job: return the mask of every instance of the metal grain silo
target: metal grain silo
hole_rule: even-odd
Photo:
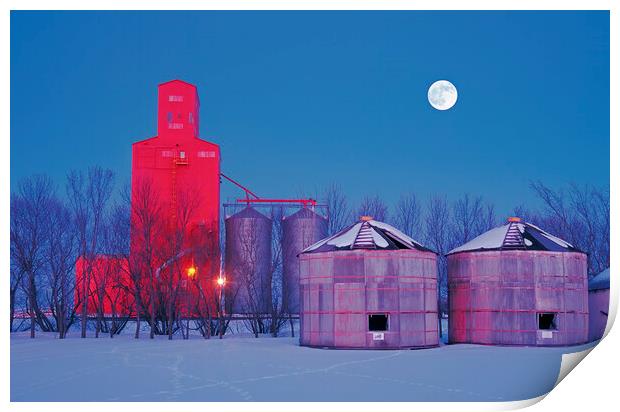
[[[432,347],[438,345],[437,296],[437,273],[436,254],[391,226],[367,217],[359,222],[330,237],[316,243],[306,249],[299,255],[301,299],[300,306],[300,344],[306,346],[342,348],[371,348],[375,349]]]
[[[610,269],[609,268],[594,276],[588,283],[589,321],[589,341],[601,339],[604,335],[605,330],[607,326],[610,306]]]
[[[265,313],[269,311],[271,304],[272,250],[271,246],[272,238],[272,220],[249,206],[239,212],[225,219],[226,238],[225,243],[225,272],[227,280],[226,293],[226,310],[233,313]]]
[[[450,304],[449,325],[449,342],[454,343],[555,346],[579,344],[587,341],[588,325],[587,256],[568,243],[531,224],[523,222],[518,218],[510,218],[508,224],[493,229],[448,253],[448,275]]]
[[[284,310],[288,313],[299,313],[299,262],[297,256],[300,253],[307,247],[327,236],[327,219],[306,207],[288,216],[283,218],[282,225],[283,232],[282,239],[283,268],[282,285],[282,297]]]

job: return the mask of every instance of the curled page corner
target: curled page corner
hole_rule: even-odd
[[[554,385],[554,389],[584,358],[593,350],[596,345],[582,351],[573,353],[563,354],[562,357],[560,369],[557,380]]]
[[[506,402],[499,404],[499,410],[512,410],[523,409],[534,405],[538,403],[544,399],[549,393],[528,399],[518,401],[514,401]]]
[[[618,309],[618,287],[614,288],[610,288],[609,308],[607,321],[604,333],[602,339],[606,337],[614,324]]]

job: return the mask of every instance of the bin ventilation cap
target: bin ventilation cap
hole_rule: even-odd
[[[530,223],[524,222],[519,218],[514,217],[510,217],[507,224],[490,230],[484,233],[459,247],[451,250],[448,254],[470,251],[501,250],[535,250],[565,252],[580,251],[571,244],[546,232],[540,228]]]
[[[359,222],[352,225],[332,236],[319,241],[303,250],[301,253],[310,253],[343,250],[362,249],[387,250],[410,249],[425,251],[430,251],[430,250],[392,226],[385,223],[374,220],[368,216],[362,216]]]

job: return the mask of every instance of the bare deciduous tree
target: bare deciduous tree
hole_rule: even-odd
[[[106,219],[104,235],[104,252],[108,257],[108,270],[107,288],[104,295],[104,306],[110,307],[110,321],[109,334],[111,338],[119,334],[124,329],[135,310],[134,296],[132,292],[131,276],[129,272],[130,258],[129,254],[130,234],[130,211],[129,204],[125,198],[113,206]],[[125,190],[123,196],[128,195]]]
[[[285,304],[288,291],[284,286],[282,279],[283,275],[282,258],[283,260],[283,249],[282,245],[283,235],[283,223],[284,211],[282,207],[273,207],[271,210],[271,218],[273,223],[272,230],[272,255],[270,271],[271,283],[271,294],[269,327],[269,331],[273,337],[277,337],[283,325],[290,320],[291,330],[293,330],[293,324],[292,319]]]
[[[178,191],[175,204],[171,206],[175,209],[173,218],[170,224],[170,232],[166,237],[165,252],[167,259],[171,263],[160,280],[160,284],[164,288],[160,292],[165,316],[162,320],[169,339],[171,339],[176,329],[175,325],[179,325],[179,312],[181,292],[185,295],[186,299],[185,305],[187,321],[187,328],[189,329],[190,308],[192,305],[187,301],[192,297],[191,289],[195,279],[190,279],[186,268],[182,267],[183,257],[194,254],[195,246],[189,238],[190,226],[200,206],[200,200],[191,189]],[[188,334],[182,336],[187,339]]]
[[[482,233],[487,231],[495,227],[497,223],[494,206],[490,203],[486,203],[481,196],[471,197],[467,193],[454,202],[452,215],[454,236],[453,241],[457,244],[462,244],[468,242]]]
[[[328,235],[333,235],[351,223],[352,215],[351,208],[341,186],[334,183],[327,188],[324,193],[324,202],[327,207],[328,223]]]
[[[543,212],[537,215],[534,222],[549,231],[568,241],[578,248],[588,253],[588,271],[591,276],[609,267],[610,257],[610,225],[609,192],[586,185],[582,187],[575,184],[570,184],[567,191],[560,189],[553,189],[539,181],[529,183],[531,188],[539,199],[543,202]]]
[[[24,281],[24,289],[27,299],[27,307],[30,317],[31,338],[35,338],[35,325],[39,326],[43,331],[51,331],[53,327],[40,307],[38,302],[40,292],[42,273],[46,262],[44,251],[46,236],[48,213],[54,190],[51,180],[46,175],[35,175],[20,182],[16,191],[11,198],[11,222],[10,226],[11,256],[17,277]]]
[[[375,196],[371,197],[367,196],[362,199],[362,200],[360,205],[358,209],[358,216],[371,216],[374,220],[381,221],[387,221],[388,217],[388,206],[379,196]]]
[[[409,193],[401,196],[396,205],[396,211],[394,219],[394,222],[397,228],[406,234],[415,238],[422,235],[420,230],[422,217],[422,212],[421,207],[414,193]]]
[[[490,203],[486,203],[483,207],[481,217],[476,226],[476,231],[478,235],[487,231],[497,226],[498,222],[497,215],[496,217],[495,209],[494,205]]]
[[[216,228],[207,222],[196,226],[192,231],[192,243],[194,247],[194,257],[198,265],[206,269],[206,273],[199,274],[198,278],[190,285],[193,289],[197,298],[192,305],[196,318],[194,322],[197,329],[205,339],[218,335],[222,338],[233,315],[225,313],[223,301],[225,288],[229,287],[229,283],[218,284],[218,278],[226,279],[221,270],[221,258],[219,245],[221,240],[218,236],[214,236]]]
[[[130,274],[132,281],[132,287],[137,309],[136,314],[137,322],[135,336],[139,338],[140,322],[140,314],[148,314],[148,321],[150,329],[150,339],[154,338],[155,334],[159,334],[156,315],[158,305],[157,286],[157,274],[162,260],[160,243],[165,236],[162,206],[159,195],[151,180],[145,179],[137,183],[132,189],[131,218],[132,227],[131,238],[131,245],[132,251],[130,265]]]
[[[25,272],[11,259],[10,272],[10,331],[13,332],[14,330],[13,324],[14,324],[16,306],[18,301],[18,292],[22,283],[24,276]]]
[[[93,264],[95,257],[99,250],[103,220],[106,212],[107,205],[113,189],[113,174],[111,170],[98,167],[90,167],[86,174],[80,171],[70,171],[67,176],[67,194],[77,234],[78,244],[78,255],[84,257],[86,264],[78,290],[81,297],[80,319],[81,329],[81,337],[85,338],[87,329],[89,289],[93,270]]]
[[[75,271],[75,251],[76,245],[74,228],[69,224],[71,218],[69,209],[57,199],[52,199],[49,206],[47,217],[47,236],[46,259],[48,270],[48,279],[47,302],[55,322],[60,339],[64,339],[71,326],[76,318],[76,303],[74,297],[76,282]]]
[[[440,314],[448,312],[447,260],[445,254],[450,250],[454,243],[453,237],[449,203],[445,196],[436,195],[431,197],[428,203],[425,218],[425,243],[438,253],[438,308]],[[439,319],[440,335],[441,337],[441,319]]]
[[[483,212],[484,211],[482,197],[479,196],[471,198],[469,194],[465,194],[454,202],[452,218],[453,218],[454,241],[460,245],[469,241],[480,234],[480,223],[482,222]]]

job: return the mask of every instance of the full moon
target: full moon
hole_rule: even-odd
[[[456,87],[450,82],[446,80],[440,80],[433,83],[428,90],[428,101],[436,110],[447,110],[453,107],[457,100],[458,96]]]

